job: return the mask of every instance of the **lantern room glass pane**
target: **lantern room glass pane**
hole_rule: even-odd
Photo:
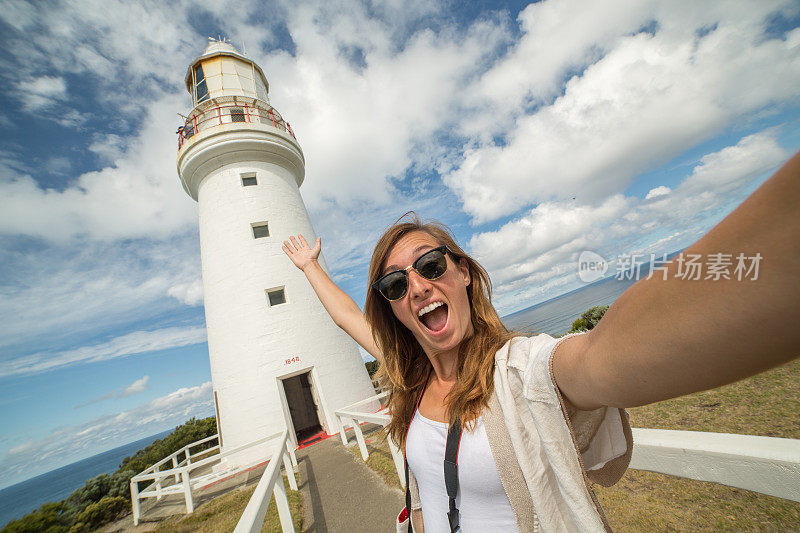
[[[195,85],[195,98],[197,104],[209,98],[209,95],[204,75],[203,69],[201,64],[197,64],[194,69]]]

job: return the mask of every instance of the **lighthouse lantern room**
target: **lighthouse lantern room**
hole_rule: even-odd
[[[305,156],[290,126],[268,101],[269,84],[261,68],[226,41],[211,41],[204,53],[189,65],[185,80],[193,105],[179,133],[178,172],[185,191],[198,202],[203,284],[210,363],[220,442],[223,451],[243,446],[288,428],[293,442],[318,431],[337,432],[334,411],[375,394],[356,344],[333,323],[302,273],[292,265],[281,250],[282,242],[291,235],[302,234],[312,243],[316,236],[299,190],[305,175]],[[265,450],[254,447],[230,457],[227,466],[241,465],[264,458]]]

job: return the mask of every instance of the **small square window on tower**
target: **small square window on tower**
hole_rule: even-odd
[[[260,222],[251,224],[253,233],[253,237],[257,239],[262,238],[269,237],[270,234],[268,224],[267,222]]]
[[[266,292],[267,297],[270,307],[279,305],[287,303],[284,287],[278,287],[271,289],[267,289]]]
[[[253,186],[257,185],[256,173],[246,173],[241,175],[242,186]]]

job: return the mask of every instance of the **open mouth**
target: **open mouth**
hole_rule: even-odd
[[[438,301],[430,304],[419,310],[418,315],[420,320],[426,328],[433,332],[438,332],[442,330],[447,323],[448,315],[448,307],[445,303]]]

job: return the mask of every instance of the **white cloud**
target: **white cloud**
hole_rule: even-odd
[[[43,189],[28,175],[9,173],[0,176],[0,194],[4,199],[4,208],[0,213],[0,233],[38,237],[47,241],[61,243],[66,239],[85,237],[100,240],[108,240],[143,237],[150,238],[164,238],[197,225],[196,205],[180,187],[174,167],[176,151],[173,112],[181,107],[176,96],[165,96],[149,105],[142,129],[136,139],[127,139],[128,151],[125,158],[102,170],[81,175],[73,185],[63,190]]]
[[[743,200],[748,191],[765,175],[787,159],[789,154],[777,143],[775,130],[771,129],[742,138],[737,144],[704,156],[687,177],[671,193],[667,187],[653,188],[663,194],[649,194],[645,200],[614,194],[597,205],[582,205],[569,201],[543,203],[497,230],[474,235],[470,242],[470,250],[489,271],[497,289],[496,305],[504,312],[516,310],[523,302],[526,306],[578,286],[576,262],[578,254],[585,249],[595,251],[610,261],[623,254],[669,253],[688,246]]]
[[[190,282],[180,283],[171,287],[167,291],[168,295],[189,306],[195,306],[203,303],[203,289],[202,280],[198,278]]]
[[[0,327],[0,351],[6,360],[35,352],[58,353],[66,347],[79,346],[133,329],[152,329],[186,324],[187,315],[178,316],[182,306],[166,295],[168,288],[200,276],[199,242],[194,231],[163,241],[138,240],[112,243],[81,241],[64,246],[41,246],[41,242],[17,238],[1,238],[2,258],[0,265],[0,313],[3,317]],[[165,323],[165,316],[176,317],[173,323]],[[197,324],[202,324],[202,319],[195,313]],[[138,324],[132,328],[128,325],[133,321]]]
[[[542,203],[519,219],[508,223],[495,231],[477,234],[471,239],[469,247],[476,257],[489,271],[500,297],[508,293],[515,293],[532,282],[539,283],[564,273],[564,263],[581,250],[590,249],[593,243],[602,238],[602,228],[624,215],[631,202],[620,194],[609,198],[598,206],[580,205],[565,203]]]
[[[650,190],[646,195],[645,199],[649,199],[669,194],[672,190],[668,187],[664,186],[659,186]]]
[[[358,199],[385,205],[394,193],[392,180],[401,177],[418,159],[419,145],[435,143],[434,133],[457,118],[460,90],[506,36],[498,25],[489,22],[477,24],[464,34],[448,28],[439,32],[424,30],[414,33],[404,42],[392,42],[395,20],[371,19],[364,4],[349,2],[346,9],[304,5],[288,10],[288,24],[298,51],[293,58],[285,53],[272,53],[261,64],[271,76],[271,101],[293,126],[307,157],[307,180],[303,187],[305,199],[312,208],[328,198],[347,205]],[[355,47],[363,53],[364,65],[353,65],[345,52]]]
[[[113,390],[100,397],[91,400],[83,404],[78,405],[74,408],[80,408],[107,400],[119,398],[124,398],[141,393],[148,389],[149,377],[150,376],[146,375],[127,386],[120,389]]]
[[[204,327],[171,327],[153,331],[135,331],[102,343],[53,353],[37,353],[0,362],[0,377],[5,376],[35,374],[50,371],[58,368],[107,360],[178,347],[198,344],[206,341],[206,331]]]
[[[772,105],[797,102],[797,92],[790,88],[800,85],[800,52],[794,30],[787,40],[764,38],[764,18],[781,3],[749,5],[735,9],[709,8],[687,10],[678,1],[640,12],[639,25],[655,20],[655,33],[617,34],[609,45],[609,38],[588,34],[608,50],[565,84],[564,94],[526,114],[526,102],[506,111],[513,120],[504,143],[470,140],[465,146],[463,162],[445,178],[478,223],[510,214],[531,203],[578,196],[579,201],[590,203],[623,189],[634,175],[660,164],[720,132],[734,120]],[[552,39],[536,46],[544,50],[559,50],[561,34],[595,21],[590,10],[579,10],[566,26],[550,32]],[[503,68],[516,61],[515,71],[531,68],[526,55],[517,56],[512,53]],[[575,3],[545,3],[529,8],[534,13]],[[497,71],[492,70],[483,77],[490,81]],[[508,124],[500,116],[494,124]],[[527,34],[520,42],[535,38]],[[521,83],[534,83],[523,77]]]
[[[139,379],[135,381],[130,385],[123,390],[120,397],[126,397],[144,392],[148,387],[149,377],[150,376],[146,375]]]
[[[110,134],[97,134],[93,142],[88,146],[88,150],[97,155],[104,164],[109,164],[116,165],[117,161],[122,158],[126,150],[129,140],[119,135],[108,133]]]
[[[62,77],[56,76],[42,76],[37,78],[31,78],[20,81],[17,86],[17,95],[23,104],[23,108],[29,111],[37,111],[55,106],[66,97],[67,91],[66,81]]]
[[[213,402],[211,381],[197,386],[179,389],[165,396],[157,398],[136,408],[116,414],[103,416],[82,424],[57,428],[45,438],[23,442],[9,449],[0,459],[0,467],[4,471],[3,486],[7,486],[80,459],[165,430],[182,423],[192,417],[205,417],[213,414]]]

